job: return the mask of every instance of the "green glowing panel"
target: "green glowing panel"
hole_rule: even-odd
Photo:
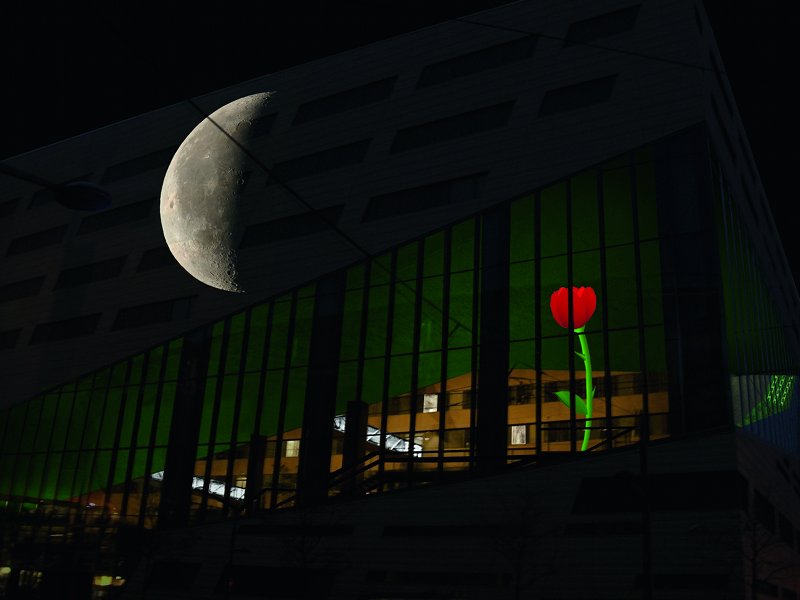
[[[566,256],[558,256],[560,257],[546,258],[541,260],[541,287],[542,291],[541,312],[540,316],[542,329],[541,335],[544,337],[557,336],[563,335],[565,330],[559,326],[557,322],[553,319],[550,307],[550,298],[552,293],[562,287],[565,287],[567,282],[567,260]]]
[[[23,429],[22,438],[19,445],[19,452],[32,452],[36,435],[39,424],[39,419],[44,403],[42,397],[38,397],[28,402],[29,406],[25,420],[25,424]]]
[[[225,363],[225,373],[234,373],[239,372],[245,333],[244,327],[246,317],[244,312],[233,316],[230,320],[228,339]]]
[[[15,457],[13,468],[13,475],[11,481],[10,494],[23,497],[25,494],[25,475],[28,471],[30,460],[30,454],[22,454]]]
[[[534,216],[534,196],[528,196],[512,203],[510,207],[510,259],[512,264],[522,261],[529,261],[534,259],[535,249],[535,242],[534,233],[535,229]]]
[[[115,387],[120,387],[124,385],[127,372],[128,363],[127,361],[123,361],[113,366],[111,373],[110,386]]]
[[[39,425],[34,446],[34,451],[47,451],[57,412],[59,394],[55,392],[45,396],[41,414],[39,421]]]
[[[444,264],[444,232],[438,232],[427,237],[424,242],[423,277],[430,277],[443,274]]]
[[[241,442],[250,440],[250,435],[256,431],[255,422],[257,400],[259,395],[260,377],[259,373],[246,374],[243,380],[242,398],[237,431],[237,440]]]
[[[120,447],[129,447],[133,445],[133,432],[139,389],[138,385],[125,387],[125,395],[123,399],[123,403],[122,428],[120,434]]]
[[[530,261],[510,265],[509,310],[509,332],[511,340],[532,339],[535,335],[535,263]]]
[[[419,352],[441,349],[442,335],[443,301],[443,276],[436,275],[424,278],[422,285],[423,300],[421,306],[419,341]]]
[[[114,466],[113,483],[115,485],[125,482],[128,464],[130,458],[132,453],[128,450],[119,450],[116,457],[116,461]]]
[[[361,401],[371,405],[381,401],[383,394],[384,366],[385,360],[382,358],[365,360],[363,368],[362,383],[362,396]]]
[[[308,364],[313,320],[314,302],[313,296],[298,298],[295,319],[294,337],[292,343],[292,349],[291,366],[294,367],[304,366]]]
[[[212,336],[210,348],[208,368],[208,375],[216,374],[219,369],[219,364],[221,353],[224,328],[224,322],[221,321],[213,325],[212,330]]]
[[[108,387],[110,380],[110,369],[103,369],[95,373],[92,386],[94,390],[104,390]]]
[[[158,391],[158,386],[153,384],[149,384],[144,387],[144,393],[142,401],[142,406],[137,441],[137,446],[144,447],[150,445],[150,440],[155,412],[155,407]]]
[[[428,352],[419,354],[418,369],[418,387],[423,388],[431,385],[440,383],[441,365],[441,352]],[[409,388],[410,380],[406,384],[406,391],[411,391]]]
[[[392,354],[412,353],[414,317],[416,300],[416,281],[409,281],[397,285],[395,289],[394,309],[392,323]],[[374,355],[379,355],[385,353],[376,347]],[[367,342],[369,346],[369,337]]]
[[[114,447],[118,421],[120,414],[121,402],[123,391],[121,388],[111,388],[108,391],[103,422],[99,432],[98,447],[103,448],[109,448]]]
[[[259,430],[261,435],[268,436],[275,435],[277,431],[278,416],[282,394],[283,379],[284,375],[283,371],[278,370],[267,372],[264,383],[263,398],[263,406]]]
[[[389,398],[410,393],[410,387],[412,368],[412,360],[411,356],[400,356],[392,357],[390,366],[389,381]]]
[[[472,357],[472,352],[470,348],[463,350],[453,350],[448,352],[447,361],[447,373],[448,385],[454,389],[460,389],[464,386],[458,385],[453,386],[449,381],[462,375],[471,373],[472,369],[471,363]],[[471,385],[467,382],[467,386]]]
[[[391,273],[391,253],[386,253],[372,260],[370,267],[370,286],[389,284]],[[401,247],[400,251],[402,254],[403,250]]]
[[[78,452],[64,452],[61,456],[61,463],[56,488],[56,498],[64,500],[69,499],[72,493],[72,485],[75,477],[77,466],[78,456]]]
[[[284,432],[285,431],[298,428],[302,426],[303,415],[305,400],[305,395],[308,373],[308,367],[301,367],[289,369],[289,386],[288,384]]]
[[[64,448],[69,426],[69,422],[73,399],[74,394],[74,390],[66,393],[62,390],[58,401],[56,414],[54,418],[54,423],[51,440],[49,446],[51,450],[60,450]]]
[[[159,347],[152,349],[149,354],[148,361],[146,381],[149,383],[155,383],[159,381],[161,377],[161,372],[162,360],[164,353],[164,348],[160,345]]]
[[[39,493],[41,498],[50,499],[54,499],[58,497],[57,488],[58,481],[61,470],[62,457],[61,453],[51,453],[48,457],[42,479],[41,489]]]
[[[183,344],[183,338],[178,338],[178,339],[171,341],[168,346],[168,359],[166,367],[166,371],[164,379],[167,381],[176,381],[178,378],[180,367],[180,362]]]
[[[340,362],[337,381],[336,414],[344,414],[347,408],[347,403],[356,400],[356,385],[358,374],[358,365],[356,361]]]
[[[264,346],[266,335],[269,308],[269,304],[265,304],[252,308],[250,326],[247,344],[247,356],[245,369],[248,373],[262,369]]]
[[[529,369],[531,370],[535,368],[534,341],[511,342],[509,349],[509,370],[520,369]],[[520,383],[531,383],[526,381]]]
[[[358,358],[361,330],[363,290],[357,289],[345,292],[342,331],[340,351],[340,359],[345,360],[354,360]]]
[[[606,260],[608,267],[607,279],[608,295],[605,301],[608,312],[609,329],[636,327],[638,323],[637,314],[635,264],[633,245],[626,245],[606,249]]]
[[[166,463],[166,459],[167,449],[162,447],[158,448],[154,448],[152,452],[152,461],[150,470],[152,472],[150,473],[163,471]]]
[[[70,450],[78,450],[81,446],[81,439],[89,407],[89,401],[90,399],[89,392],[78,390],[75,395],[71,421],[70,422],[66,448]]]
[[[269,345],[268,369],[279,369],[284,367],[286,355],[287,342],[291,305],[291,298],[285,296],[275,302],[274,307],[273,322]]]
[[[26,489],[25,496],[32,498],[40,498],[43,477],[45,472],[46,454],[42,453],[36,453],[31,455],[26,476]]]
[[[773,375],[770,378],[762,397],[744,418],[744,424],[749,425],[757,422],[770,416],[783,412],[788,409],[794,393],[797,377],[788,375]]]
[[[215,437],[215,444],[228,444],[231,440],[231,433],[233,420],[238,379],[238,375],[226,375],[223,380],[221,397],[219,401],[219,407],[217,419],[217,427]]]
[[[110,471],[112,452],[108,450],[104,450],[96,452],[89,484],[89,490],[94,491],[105,490],[107,484]]]
[[[471,345],[473,340],[473,293],[474,273],[469,272],[452,273],[450,283],[450,296],[449,317],[448,348],[463,348]]]
[[[156,435],[156,444],[165,446],[168,442],[170,426],[171,426],[173,409],[177,386],[176,382],[167,382],[162,385]]]
[[[211,422],[213,416],[214,402],[216,395],[217,377],[209,377],[206,381],[199,431],[199,443],[207,445],[210,441]]]
[[[607,246],[631,243],[633,239],[633,222],[630,183],[630,175],[627,158],[622,158],[603,165],[602,177],[603,181],[603,195],[605,234],[605,242]]]

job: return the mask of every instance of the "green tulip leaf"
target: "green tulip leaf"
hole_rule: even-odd
[[[575,410],[576,414],[585,416],[587,413],[587,408],[584,400],[580,396],[576,394],[574,395],[575,403]],[[559,391],[554,394],[569,408],[570,406],[570,391]]]

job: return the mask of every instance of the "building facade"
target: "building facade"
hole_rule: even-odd
[[[264,287],[242,296],[205,288],[178,267],[164,245],[153,203],[174,148],[202,115],[185,103],[19,157],[12,164],[63,182],[88,172],[116,198],[113,208],[85,216],[68,213],[43,191],[11,186],[3,204],[5,245],[2,340],[9,397],[0,420],[0,498],[4,507],[2,579],[10,597],[94,584],[94,596],[176,593],[175,581],[215,567],[213,582],[191,584],[192,594],[291,597],[444,597],[527,597],[537,585],[548,598],[620,597],[742,597],[754,587],[766,597],[797,597],[796,549],[800,549],[797,292],[789,272],[702,7],[690,2],[516,3],[291,69],[200,99],[201,111],[257,91],[275,91],[275,112],[259,121],[251,150],[260,158],[247,179],[249,225],[239,241],[242,262],[264,266]],[[330,582],[321,588],[258,581],[252,569],[280,570],[275,558],[236,557],[236,535],[256,535],[263,523],[298,537],[356,536],[326,551],[344,556],[344,545],[372,565],[361,569],[317,557],[279,566],[299,580],[309,571]],[[451,535],[459,523],[474,523],[486,506],[463,496],[486,498],[491,488],[508,492],[472,536],[484,547],[489,529],[511,559],[463,552],[461,570],[415,563],[414,541]],[[557,323],[550,300],[560,288],[592,288],[597,308],[578,332]],[[569,547],[589,531],[610,548],[607,561],[596,557],[585,587],[563,584],[564,570],[583,567]],[[717,564],[675,559],[689,549],[694,519],[708,547],[726,549]],[[531,545],[564,538],[557,565],[536,553],[534,573],[513,565]],[[403,569],[364,532],[367,523],[382,529],[381,543],[410,543]],[[558,529],[522,526],[502,535],[517,513],[530,515],[533,507]],[[762,540],[767,551],[727,554],[732,540]],[[177,552],[180,535],[212,540]],[[583,306],[576,295],[566,305],[576,324]],[[421,515],[433,501],[451,507],[430,518]],[[784,566],[780,579],[763,565],[776,560]],[[205,551],[231,538],[229,554]]]

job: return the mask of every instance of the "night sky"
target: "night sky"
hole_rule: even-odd
[[[61,10],[46,10],[40,5],[18,9],[6,9],[2,24],[4,81],[2,97],[4,120],[0,146],[1,159],[195,96],[349,48],[486,8],[504,4],[506,0],[409,0],[398,2],[368,0],[310,1],[299,3],[268,3],[226,2],[214,11],[203,12],[199,5],[165,0],[157,10],[107,2],[91,9],[64,4]],[[800,279],[800,245],[793,221],[795,200],[791,179],[800,159],[795,141],[800,133],[800,111],[791,88],[797,77],[796,20],[778,0],[705,0],[706,6],[781,236],[796,279]]]

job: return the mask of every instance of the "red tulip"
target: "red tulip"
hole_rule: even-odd
[[[584,327],[595,311],[596,307],[596,296],[594,290],[590,287],[573,287],[573,328],[578,329]],[[562,287],[552,294],[550,302],[551,311],[555,320],[561,327],[568,328],[569,324],[568,290],[564,287]]]

